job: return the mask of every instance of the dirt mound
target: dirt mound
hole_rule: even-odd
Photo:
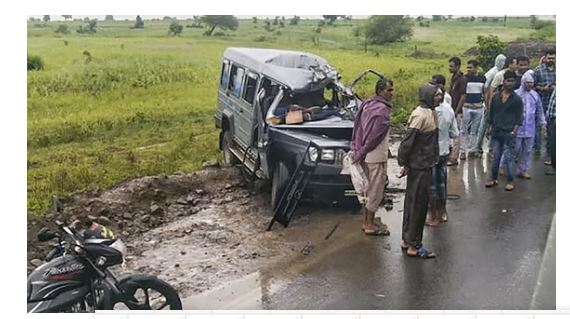
[[[526,55],[532,58],[538,58],[543,55],[545,50],[552,48],[556,46],[554,42],[543,41],[537,40],[519,40],[508,43],[505,54],[515,56]],[[477,56],[479,53],[477,47],[473,47],[464,52],[463,56]]]
[[[41,218],[33,217],[28,220],[28,260],[43,259],[49,250],[49,244],[38,243],[36,239],[36,232],[43,227],[49,227],[55,229],[54,221],[58,219],[68,224],[81,223],[92,220],[104,225],[108,225],[113,230],[122,238],[130,239],[168,222],[172,222],[185,216],[196,214],[210,203],[228,200],[227,195],[236,189],[246,187],[238,169],[232,168],[210,168],[191,174],[178,173],[174,175],[148,176],[132,180],[125,181],[107,190],[97,189],[77,194],[68,198],[57,199],[61,211],[57,213],[51,213]],[[28,270],[35,267],[31,264]],[[248,192],[247,188],[242,190]]]
[[[520,55],[526,55],[533,58],[540,58],[544,53],[548,49],[555,48],[555,43],[551,42],[544,41],[528,40],[522,41],[516,41],[509,43],[506,50],[506,54],[515,56]]]

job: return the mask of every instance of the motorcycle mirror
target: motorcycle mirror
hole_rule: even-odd
[[[48,241],[52,239],[57,237],[57,234],[51,230],[45,227],[41,229],[37,234],[38,241],[43,242]]]

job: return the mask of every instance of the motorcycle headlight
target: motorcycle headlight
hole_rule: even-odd
[[[312,162],[316,162],[318,157],[318,153],[319,155],[318,148],[310,146],[312,147],[309,147],[309,157]]]
[[[330,149],[325,149],[322,151],[321,158],[324,161],[334,161],[334,157],[335,153],[334,150]]]
[[[116,239],[109,247],[111,247],[117,250],[122,253],[123,258],[126,256],[127,252],[126,246],[122,241],[120,238]]]

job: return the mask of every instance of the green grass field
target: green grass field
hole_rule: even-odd
[[[53,195],[62,196],[97,187],[108,187],[122,180],[145,175],[198,170],[203,161],[220,158],[217,146],[218,133],[213,124],[220,59],[225,48],[232,46],[292,49],[309,51],[325,58],[340,71],[347,84],[364,69],[374,68],[395,80],[394,122],[402,122],[416,103],[417,87],[439,72],[447,77],[447,58],[461,54],[474,45],[478,35],[496,34],[503,41],[528,38],[532,33],[528,19],[509,19],[506,28],[500,23],[433,22],[429,28],[415,27],[413,36],[409,41],[382,46],[369,46],[366,54],[362,41],[354,37],[352,30],[364,21],[338,21],[335,27],[325,26],[315,42],[316,20],[301,20],[298,26],[272,26],[276,31],[268,32],[263,29],[263,21],[240,20],[238,31],[226,31],[224,35],[203,37],[204,29],[186,27],[192,21],[180,21],[185,27],[180,37],[167,36],[169,21],[145,21],[145,29],[133,29],[133,21],[98,22],[97,34],[81,35],[74,31],[84,22],[28,22],[28,54],[41,56],[46,67],[41,71],[28,71],[28,137],[28,214],[41,215],[49,206]],[[71,34],[61,35],[54,32],[60,24],[68,24]],[[408,57],[416,51],[427,52],[427,60]]]

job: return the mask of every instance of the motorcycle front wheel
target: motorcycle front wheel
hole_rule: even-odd
[[[182,310],[182,304],[178,293],[171,285],[160,279],[154,276],[139,274],[135,275],[130,275],[120,278],[118,284],[118,288],[123,292],[123,296],[113,296],[112,304],[114,309],[122,309],[137,310]]]

